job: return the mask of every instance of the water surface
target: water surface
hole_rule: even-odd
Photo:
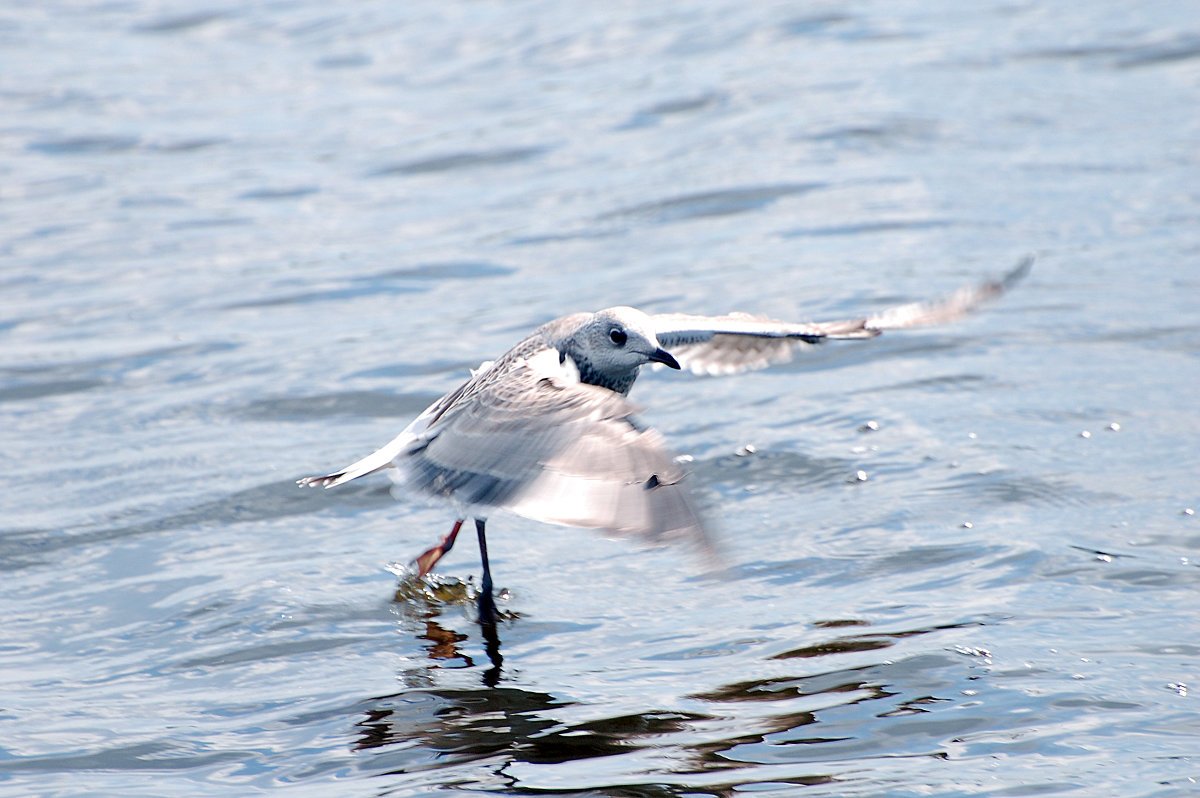
[[[0,432],[0,564],[7,631],[0,640],[0,793],[8,795],[431,795],[1133,795],[1191,794],[1200,775],[1197,474],[1200,260],[1200,29],[1184,3],[793,3],[557,4],[529,2],[10,5],[0,23]],[[492,565],[502,591],[498,670],[473,615],[478,555],[461,543],[426,587],[399,586],[393,571],[449,529],[450,511],[390,492],[383,477],[324,492],[296,490],[294,479],[343,465],[382,444],[427,404],[544,320],[576,310],[630,303],[648,309],[832,319],[932,296],[1006,269],[1028,250],[1040,253],[1033,274],[1003,301],[956,325],[822,347],[791,364],[735,380],[647,374],[633,397],[689,464],[693,488],[720,535],[729,570],[718,579],[688,554],[497,515],[490,524]]]

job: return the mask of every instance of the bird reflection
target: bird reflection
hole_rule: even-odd
[[[401,692],[370,699],[359,723],[355,750],[379,749],[397,745],[399,753],[411,750],[403,743],[416,742],[422,749],[463,762],[485,757],[510,748],[515,741],[539,735],[558,723],[547,711],[566,705],[550,695],[499,685],[503,660],[500,650],[499,619],[516,619],[515,613],[499,613],[478,620],[489,665],[481,675],[482,689],[440,689],[434,686],[431,673],[455,661],[467,668],[477,667],[474,658],[462,649],[472,635],[448,629],[437,620],[446,608],[475,602],[472,585],[454,580],[441,582],[438,577],[402,580],[393,601],[400,614],[420,624],[417,639],[423,641],[429,663],[404,670],[399,677],[409,688]],[[393,773],[406,772],[407,765],[385,771]]]
[[[910,641],[944,636],[985,622],[972,620],[905,628],[875,629],[861,620],[817,621],[810,628],[827,632],[822,641],[781,651],[767,659],[790,666],[765,668],[765,673],[742,672],[740,680],[709,686],[675,698],[670,709],[651,706],[633,713],[600,714],[572,709],[574,702],[498,679],[502,662],[497,627],[481,626],[490,664],[479,687],[441,686],[430,677],[452,660],[475,666],[463,649],[474,635],[449,630],[436,620],[447,604],[432,600],[402,600],[403,610],[420,623],[414,630],[429,656],[423,666],[400,674],[410,688],[361,703],[354,750],[371,753],[369,769],[379,775],[409,774],[416,781],[429,769],[455,770],[462,779],[494,779],[499,792],[522,792],[513,763],[537,765],[585,763],[575,774],[586,781],[590,759],[630,755],[625,765],[608,765],[605,778],[627,766],[637,795],[728,795],[754,783],[806,786],[856,780],[855,764],[865,757],[946,758],[947,740],[986,721],[987,707],[963,699],[964,688],[981,689],[975,658],[948,652],[943,644],[914,648]],[[462,584],[456,584],[462,604],[475,598]],[[665,759],[652,752],[672,752]]]
[[[430,667],[440,667],[440,663],[459,660],[468,668],[476,667],[473,658],[462,651],[459,644],[469,640],[469,635],[447,629],[436,621],[445,606],[461,605],[472,602],[472,593],[478,593],[473,600],[479,608],[479,625],[490,666],[481,674],[484,686],[495,687],[499,682],[503,665],[498,628],[500,620],[516,618],[514,614],[505,614],[497,609],[491,591],[473,591],[471,584],[456,580],[442,581],[435,577],[410,577],[402,579],[392,600],[401,614],[424,624],[424,633],[417,635],[417,639],[427,641],[425,648],[429,658],[436,663]]]
[[[497,688],[408,690],[371,699],[358,725],[359,733],[354,749],[358,750],[373,749],[414,741],[439,756],[447,755],[473,759],[508,749],[517,741],[536,737],[558,724],[549,711],[566,705],[551,695],[510,687]]]
[[[497,631],[497,624],[494,614],[491,620],[481,621],[481,630],[485,640],[485,651],[492,665],[483,674],[483,683],[490,687],[495,687],[499,680],[502,668],[503,658],[500,652],[500,643]]]
[[[430,641],[433,645],[425,647],[430,658],[436,660],[451,660],[462,657],[469,668],[474,663],[459,651],[457,644],[467,639],[467,635],[448,630],[439,625],[436,621],[427,620],[425,634],[418,635],[418,639]]]

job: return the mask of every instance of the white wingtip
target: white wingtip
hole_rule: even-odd
[[[338,473],[321,476],[312,476],[303,478],[296,481],[296,484],[301,487],[319,487],[328,488],[341,483],[342,479],[345,475],[343,471]]]

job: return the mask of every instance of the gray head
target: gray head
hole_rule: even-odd
[[[605,387],[623,394],[627,393],[635,380],[642,365],[656,361],[678,370],[679,365],[675,358],[661,348],[656,338],[652,317],[632,307],[613,307],[590,314],[579,314],[575,317],[567,317],[579,321],[563,331],[563,338],[549,342],[563,354],[572,358],[579,370],[581,381]]]

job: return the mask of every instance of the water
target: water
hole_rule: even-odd
[[[1200,773],[1197,424],[1200,270],[1200,33],[1188,3],[1044,2],[557,4],[529,3],[12,3],[0,19],[0,408],[0,563],[6,626],[0,644],[0,795],[427,795],[449,790],[468,795],[1170,795],[1194,793]],[[932,295],[1004,270],[1028,250],[1041,253],[1032,276],[1002,302],[959,324],[825,347],[792,364],[735,380],[652,374],[634,390],[646,419],[692,460],[693,484],[721,536],[731,575],[713,580],[685,553],[499,516],[490,524],[493,572],[503,590],[499,672],[491,665],[470,601],[479,566],[471,544],[440,563],[440,586],[401,592],[390,570],[435,542],[452,520],[447,509],[390,496],[384,478],[325,492],[296,490],[295,478],[342,465],[382,444],[429,402],[539,323],[566,312],[627,302],[654,311],[753,311],[785,318],[837,318]]]

